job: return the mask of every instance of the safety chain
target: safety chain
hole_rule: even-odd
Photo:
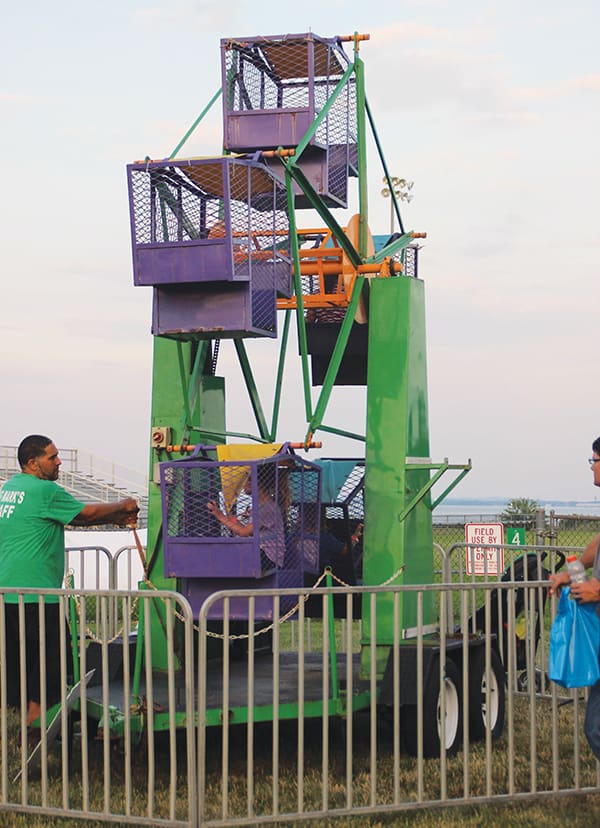
[[[310,596],[310,592],[315,591],[329,573],[323,572],[305,595],[301,595],[299,600],[294,607],[290,609],[287,613],[266,627],[256,630],[251,634],[246,634],[230,635],[227,640],[231,641],[236,640],[244,640],[264,634],[272,630],[276,624],[282,624],[295,614],[302,603],[306,603]],[[225,636],[221,634],[216,633],[207,630],[207,637],[224,640]],[[194,630],[199,631],[195,625]]]
[[[80,619],[80,626],[84,628],[85,634],[88,639],[103,646],[109,645],[120,638],[123,634],[125,627],[124,623],[115,634],[115,635],[108,639],[100,639],[90,628],[86,626],[83,614],[81,601],[77,596],[72,596]],[[65,577],[65,582],[68,588],[74,589],[74,570],[69,570]],[[139,599],[135,598],[132,604],[132,614],[136,607]]]
[[[302,595],[296,605],[283,616],[268,626],[255,631],[252,635],[248,634],[230,635],[227,640],[241,640],[259,636],[273,629],[276,623],[281,625],[297,612],[301,603],[306,603],[308,600],[312,591],[316,590],[329,573],[333,580],[337,581],[341,586],[351,588],[351,585],[342,580],[331,571],[326,570],[322,573],[314,584],[309,588],[310,592]],[[404,570],[404,564],[389,578],[379,586],[387,586]],[[224,635],[207,630],[207,636],[213,638],[224,640]],[[194,629],[198,632],[200,631],[195,624]]]
[[[267,626],[255,631],[251,634],[247,633],[227,636],[229,641],[240,640],[255,638],[272,630],[276,624],[282,624],[295,614],[303,603],[309,601],[310,593],[316,590],[329,574],[333,580],[343,587],[351,588],[352,586],[341,579],[330,570],[325,570],[317,579],[306,594],[301,595],[297,603],[286,613],[281,617]],[[152,590],[158,591],[157,587],[152,583],[148,576],[148,572],[143,548],[135,528],[133,528],[134,539],[143,569],[144,575],[143,584]],[[378,586],[386,586],[393,582],[402,572],[406,566],[402,565],[385,581]],[[225,635],[206,630],[207,637],[224,640]],[[86,634],[93,641],[104,645],[104,642],[98,638],[86,627]],[[124,624],[117,634],[106,642],[106,644],[112,643],[122,635],[124,628]],[[185,623],[185,618],[178,610],[174,610],[175,617]],[[81,619],[81,609],[80,602],[75,597],[75,601]],[[67,576],[73,584],[73,574],[71,570]],[[200,633],[200,629],[197,624],[193,624],[194,631]],[[139,598],[135,598],[133,608],[137,605]]]

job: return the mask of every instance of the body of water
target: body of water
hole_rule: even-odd
[[[464,503],[458,503],[441,504],[434,512],[434,517],[457,516],[482,516],[499,515],[504,509],[508,501],[488,502],[480,502],[471,501]],[[540,502],[540,507],[548,514],[553,511],[557,514],[568,515],[600,516],[600,501],[596,501],[581,503],[557,501],[559,502]]]

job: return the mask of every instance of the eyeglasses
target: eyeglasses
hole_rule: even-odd
[[[600,458],[589,458],[588,461],[589,465],[592,466],[597,462],[600,462]]]

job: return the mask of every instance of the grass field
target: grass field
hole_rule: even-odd
[[[476,826],[597,825],[600,808],[600,793],[577,796],[553,794],[536,801],[498,802],[488,805],[439,808],[425,803],[415,811],[392,814],[374,814],[313,819],[309,824],[320,826],[344,825],[353,828],[385,826]],[[482,742],[448,760],[448,798],[461,797],[464,791],[464,762],[469,764],[471,796],[486,796],[485,750]],[[271,726],[264,725],[254,728],[254,812],[270,813],[272,804]],[[232,730],[229,745],[229,816],[243,817],[247,808],[246,743],[244,729]],[[367,807],[372,793],[368,716],[356,718],[353,748],[353,805]],[[305,808],[319,810],[322,801],[321,730],[318,722],[306,723],[306,763],[304,776]],[[280,811],[296,809],[297,781],[295,724],[290,723],[280,729]],[[516,790],[524,793],[530,790],[531,758],[527,699],[519,697],[516,705],[514,767]],[[393,758],[388,727],[383,723],[378,726],[378,757],[376,765],[376,801],[384,806],[394,800]],[[345,760],[341,728],[332,727],[327,779],[330,807],[345,807]],[[551,733],[547,731],[548,702],[536,702],[536,739],[537,790],[551,790]],[[219,818],[222,800],[220,729],[210,733],[207,773],[208,818]],[[563,788],[574,784],[572,707],[567,706],[559,718],[561,758],[559,784]],[[167,752],[157,736],[156,749],[154,813],[164,818],[168,812],[170,766]],[[7,828],[26,826],[98,826],[106,823],[11,813],[0,810],[0,827]],[[89,747],[90,779],[90,810],[101,809],[105,791],[101,742],[94,742]],[[141,816],[145,813],[148,764],[146,751],[138,750],[131,764],[135,783],[132,812]],[[414,802],[418,785],[416,760],[401,754],[398,778],[402,802]],[[506,732],[494,747],[492,763],[492,793],[504,792],[508,765]],[[110,795],[113,810],[123,799],[123,757],[115,747],[111,750]],[[438,759],[424,762],[424,799],[440,797]],[[596,764],[587,746],[582,743],[580,755],[580,786],[593,787],[596,783]],[[82,801],[80,746],[75,745],[70,797],[75,806]],[[50,800],[59,806],[61,785],[57,755],[50,764]],[[179,765],[177,783],[178,817],[184,818],[187,793],[184,768]],[[30,783],[30,803],[40,796],[40,783],[34,776]],[[17,747],[13,738],[9,761],[18,767]],[[18,786],[12,785],[9,793],[14,802],[18,795]]]

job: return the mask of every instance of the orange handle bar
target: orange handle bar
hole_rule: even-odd
[[[198,446],[192,445],[168,445],[165,450],[169,453],[186,452],[191,452]],[[309,448],[322,448],[322,442],[317,442],[313,441],[306,446],[303,442],[290,442],[289,446],[294,449]]]
[[[337,38],[342,42],[364,41],[370,40],[370,34],[358,34],[354,35],[350,35],[340,36]]]
[[[270,158],[275,157],[289,157],[295,155],[295,149],[291,148],[287,149],[280,148],[276,150],[263,150],[261,154],[264,157]]]

